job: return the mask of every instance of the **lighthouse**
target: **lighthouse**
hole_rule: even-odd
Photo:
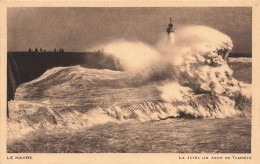
[[[169,24],[167,29],[166,27],[166,30],[168,34],[168,42],[170,43],[174,43],[174,34],[175,28],[174,28],[172,23],[172,19],[170,16],[169,20],[170,18],[170,24]]]

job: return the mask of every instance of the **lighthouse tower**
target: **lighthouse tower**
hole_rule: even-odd
[[[174,43],[174,34],[175,28],[174,28],[172,23],[172,19],[170,16],[169,20],[170,18],[170,24],[169,24],[167,29],[166,27],[166,30],[168,34],[168,42],[170,43]]]

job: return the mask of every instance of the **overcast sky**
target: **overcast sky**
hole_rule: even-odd
[[[155,44],[158,40],[162,33],[166,33],[166,28],[169,22],[169,17],[173,17],[173,23],[176,28],[180,28],[186,25],[203,25],[212,27],[230,36],[233,41],[234,47],[232,52],[251,53],[252,41],[252,12],[251,8],[230,8],[226,7],[212,8],[197,8],[192,8],[8,8],[8,19],[7,23],[8,31],[7,35],[8,39],[8,51],[26,51],[31,47],[45,48],[46,50],[63,47],[65,51],[85,51],[91,47],[117,39],[136,40],[151,44]]]

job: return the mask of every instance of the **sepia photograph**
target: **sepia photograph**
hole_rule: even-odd
[[[7,93],[6,106],[7,153],[242,153],[251,154],[252,101],[252,7],[7,7]]]

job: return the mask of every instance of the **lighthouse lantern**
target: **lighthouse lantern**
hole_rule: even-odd
[[[168,41],[172,43],[174,42],[174,34],[175,28],[174,28],[172,23],[172,19],[170,16],[169,20],[170,18],[170,23],[169,24],[167,29],[166,27],[166,30],[168,34]]]

